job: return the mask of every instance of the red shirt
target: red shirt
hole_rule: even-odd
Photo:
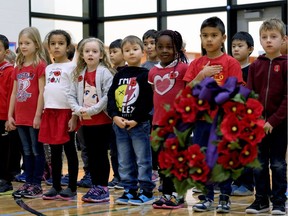
[[[98,97],[96,89],[96,82],[95,82],[97,74],[95,70],[94,72],[86,72],[84,78],[84,101],[83,106],[86,107],[90,107],[96,105],[99,100]],[[105,111],[101,111],[100,113],[91,116],[91,119],[82,119],[81,124],[82,125],[92,125],[111,124],[112,122],[112,120],[103,112]]]
[[[148,75],[148,82],[154,86],[154,90],[153,99],[154,109],[153,120],[152,124],[155,125],[161,126],[160,123],[161,120],[166,113],[164,106],[166,105],[170,105],[170,107],[173,105],[175,98],[179,92],[181,90],[185,87],[185,83],[183,80],[183,78],[187,69],[188,65],[184,63],[179,62],[176,67],[167,67],[163,68],[155,67],[151,68]]]
[[[35,67],[32,66],[34,65],[24,66],[20,69],[16,67],[13,74],[13,80],[17,80],[17,87],[15,107],[15,117],[16,125],[33,126],[33,122],[36,112],[39,93],[39,86],[38,84],[39,78],[45,75],[45,70],[46,64],[45,62],[41,62]]]
[[[0,120],[7,120],[8,116],[8,111],[10,98],[12,90],[13,84],[13,80],[11,76],[14,70],[14,69],[13,65],[5,61],[0,64]]]
[[[206,56],[206,55],[192,61],[189,66],[184,77],[185,82],[189,82],[193,80],[208,62],[210,62],[209,66],[210,65],[222,65],[223,69],[222,70],[219,74],[213,76],[213,77],[218,84],[218,85],[222,86],[225,82],[227,78],[233,76],[237,78],[238,82],[239,83],[243,83],[242,72],[240,63],[237,60],[230,56],[225,53],[224,54],[216,58],[211,59]]]

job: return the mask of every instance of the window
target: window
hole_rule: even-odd
[[[192,9],[205,8],[209,7],[213,7],[226,6],[227,2],[227,0],[206,0],[202,1],[188,0],[182,0],[178,1],[172,0],[167,0],[167,11],[181,10]]]
[[[145,32],[150,29],[157,29],[156,18],[152,18],[150,19],[145,19],[129,20],[123,21],[107,22],[106,21],[104,25],[105,33],[104,43],[108,46],[113,41],[120,38],[122,39],[127,36],[130,35],[135,35],[139,37],[142,41],[142,37]]]
[[[83,37],[83,24],[80,22],[66,21],[58,20],[44,19],[36,18],[32,18],[32,26],[33,26],[37,27],[40,32],[41,36],[41,39],[44,40],[46,35],[52,30],[57,29],[61,29],[66,31],[70,34],[72,39],[72,43],[78,43]]]
[[[77,16],[81,17],[83,12],[82,0],[57,0],[59,1],[53,0],[31,0],[31,11],[35,12],[44,13],[57,14],[62,15]]]
[[[147,13],[156,12],[157,8],[157,1],[153,0],[138,1],[132,0],[104,0],[104,16],[126,15],[132,14],[136,14]]]

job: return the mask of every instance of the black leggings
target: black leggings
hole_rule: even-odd
[[[83,138],[87,149],[88,157],[88,165],[91,176],[93,186],[94,185],[107,186],[109,177],[110,169],[110,165],[108,155],[108,151],[110,140],[112,125],[110,124],[102,124],[104,125],[86,126],[82,126]]]
[[[74,140],[75,133],[74,132],[70,133],[69,132],[70,137],[70,141],[66,142],[68,143],[58,145],[54,144],[50,145],[51,151],[51,164],[52,168],[53,186],[56,190],[60,190],[61,188],[61,184],[62,164],[62,156],[63,148],[64,146],[64,151],[67,158],[68,166],[69,182],[68,187],[74,192],[75,192],[77,188],[78,168],[79,165],[77,152],[76,147]]]

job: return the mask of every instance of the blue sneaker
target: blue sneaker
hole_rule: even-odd
[[[254,194],[253,191],[251,191],[247,188],[245,186],[241,185],[241,186],[237,188],[237,189],[233,191],[233,195],[236,196],[250,196]]]
[[[109,202],[110,200],[109,195],[109,191],[108,189],[106,190],[101,186],[98,185],[98,186],[93,185],[87,193],[82,197],[82,201],[87,202],[100,203],[105,202]]]
[[[67,174],[61,178],[61,186],[68,186],[69,182],[69,174]]]
[[[78,187],[91,188],[92,186],[92,182],[91,177],[89,172],[86,172],[82,179],[79,181],[77,181],[77,185]],[[109,183],[107,184],[109,185]],[[109,188],[109,186],[107,187]]]
[[[141,189],[136,198],[129,199],[128,203],[134,205],[140,205],[149,204],[153,204],[154,200],[155,202],[155,197],[153,196],[153,192],[146,192],[142,190]]]
[[[122,204],[127,205],[130,199],[136,199],[137,197],[137,195],[136,190],[133,190],[129,189],[131,190],[126,189],[121,197],[117,198],[115,202],[117,204]]]
[[[45,181],[46,185],[51,186],[52,186],[53,182],[53,180],[54,179],[50,178]]]
[[[24,172],[15,176],[15,181],[20,182],[24,182],[25,184],[26,180],[26,173]]]

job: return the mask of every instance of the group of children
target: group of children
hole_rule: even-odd
[[[263,104],[266,136],[260,144],[258,158],[262,168],[254,170],[247,168],[240,178],[233,183],[230,179],[219,184],[220,189],[219,202],[215,210],[220,213],[230,212],[230,195],[249,191],[253,194],[255,183],[255,201],[246,208],[246,213],[260,213],[269,211],[272,202],[272,214],[285,214],[285,210],[287,179],[285,154],[287,150],[287,55],[282,55],[280,51],[285,39],[285,25],[281,20],[274,18],[264,21],[259,30],[261,44],[266,54],[260,55],[249,67],[249,57],[253,50],[253,38],[246,32],[237,32],[232,39],[232,57],[225,53],[224,43],[226,39],[225,26],[219,17],[211,17],[203,21],[200,30],[202,57],[193,60],[189,65],[183,47],[183,40],[180,32],[169,30],[156,31],[151,29],[145,33],[142,40],[133,34],[110,43],[109,54],[105,49],[104,43],[97,38],[89,37],[80,41],[77,46],[75,61],[70,61],[68,57],[72,44],[70,35],[64,30],[53,30],[47,35],[48,50],[54,62],[47,65],[44,49],[38,30],[33,27],[24,28],[19,35],[19,52],[17,56],[15,69],[4,58],[9,52],[8,40],[4,35],[0,35],[0,105],[1,141],[8,143],[10,134],[17,129],[23,148],[23,160],[25,164],[26,182],[11,194],[15,197],[35,198],[40,196],[46,200],[62,199],[71,201],[77,194],[78,158],[74,141],[75,131],[81,131],[81,140],[86,149],[87,163],[86,168],[91,177],[91,184],[87,193],[82,198],[82,202],[109,202],[109,188],[125,189],[123,195],[115,200],[115,204],[130,204],[135,205],[152,204],[153,208],[176,209],[184,206],[185,198],[177,194],[171,178],[160,174],[162,186],[162,196],[157,201],[153,194],[155,183],[152,175],[157,169],[157,152],[152,152],[150,144],[150,131],[163,126],[161,120],[165,112],[165,105],[172,105],[177,94],[188,84],[196,80],[200,81],[207,77],[213,77],[219,85],[223,85],[228,77],[233,76],[237,78],[239,84],[245,85],[259,94],[259,101]],[[45,163],[43,143],[50,145],[53,182],[51,189],[43,194],[41,184]],[[214,184],[206,184],[206,193],[199,196],[199,202],[192,206],[194,211],[201,212],[213,209],[214,193]],[[198,143],[203,147],[207,146],[211,125],[199,119],[193,132],[192,143]],[[9,162],[10,145],[0,171],[0,193],[12,190]],[[61,185],[62,163],[62,154],[63,148],[67,158],[69,179],[68,188],[62,189]],[[110,168],[108,153],[109,147],[114,177],[112,181],[108,183]],[[147,62],[140,64],[145,52],[148,56]],[[272,190],[270,186],[269,162],[272,173]]]

